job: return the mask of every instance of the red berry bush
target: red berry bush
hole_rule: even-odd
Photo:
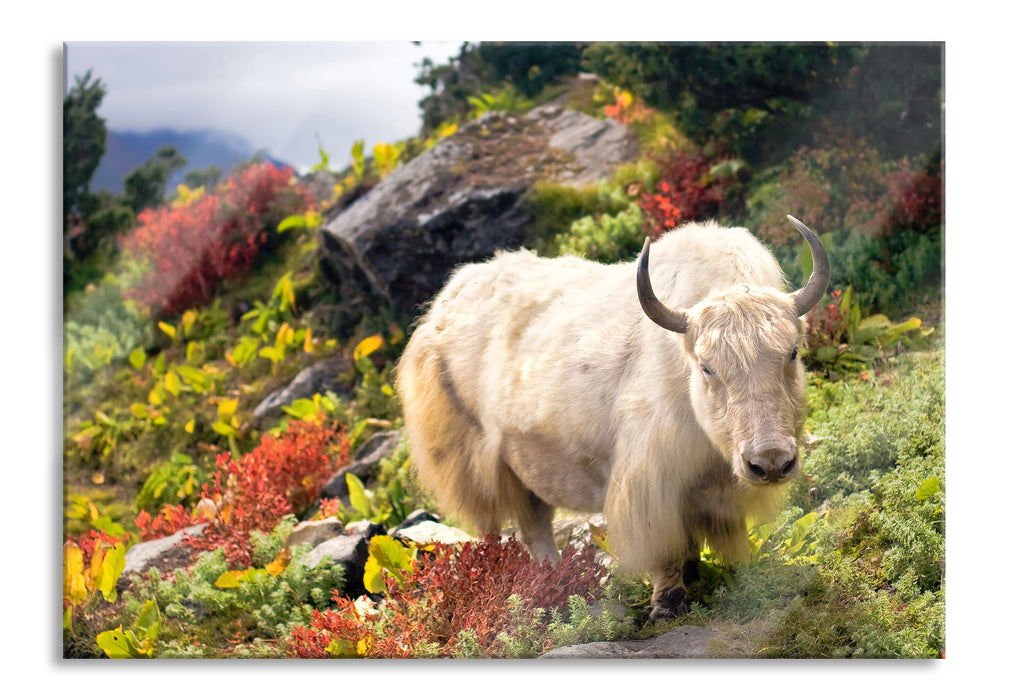
[[[279,169],[271,163],[259,163],[236,173],[209,193],[191,200],[141,212],[137,217],[139,226],[121,240],[122,248],[137,260],[148,263],[148,269],[136,286],[128,291],[128,296],[157,312],[172,315],[210,301],[219,282],[248,269],[267,240],[268,233],[287,215],[303,211],[311,205],[312,197],[308,190],[292,181],[293,171],[290,167]]]

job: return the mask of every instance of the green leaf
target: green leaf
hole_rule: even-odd
[[[916,490],[915,495],[916,500],[921,501],[927,500],[940,491],[941,485],[939,479],[935,477],[929,477],[922,481],[920,485]]]
[[[371,498],[362,481],[355,474],[348,472],[346,476],[346,481],[349,493],[349,499],[352,507],[366,518],[369,518],[373,512],[371,505]]]
[[[98,634],[96,640],[99,646],[111,658],[149,658],[153,656],[154,645],[151,639],[139,640],[135,633],[129,630],[124,631],[121,625],[115,629]]]
[[[210,384],[210,380],[207,374],[195,368],[185,365],[177,366],[178,373],[194,391],[200,394],[205,393]]]
[[[212,424],[211,428],[217,433],[227,437],[233,437],[237,435],[237,431],[230,425],[222,420],[219,420]]]
[[[155,600],[151,599],[146,601],[136,622],[134,628],[142,640],[156,640],[160,627],[160,613]]]
[[[399,583],[405,580],[404,572],[413,572],[413,559],[416,553],[416,549],[412,547],[408,548],[390,536],[386,535],[377,535],[369,541],[369,557],[365,565],[364,581],[365,589],[372,593],[385,592],[386,588],[382,575],[383,570],[388,571]]]
[[[106,552],[101,567],[101,573],[97,585],[106,601],[114,602],[117,597],[116,584],[125,566],[125,546],[119,542],[116,546]]]
[[[132,366],[137,369],[142,369],[147,358],[147,355],[143,348],[139,347],[130,353],[128,360]]]
[[[293,214],[282,220],[278,225],[277,232],[280,233],[292,228],[302,228],[306,227],[306,220],[304,214]]]
[[[896,341],[900,336],[920,328],[921,326],[921,320],[917,318],[911,318],[906,321],[891,327],[879,337],[879,342],[886,347]]]

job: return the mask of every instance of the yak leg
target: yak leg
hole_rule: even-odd
[[[555,563],[559,561],[560,557],[554,538],[552,524],[555,508],[547,503],[531,492],[528,492],[529,508],[518,516],[517,519],[522,541],[531,554],[537,559],[550,561]]]
[[[651,600],[652,611],[649,617],[649,622],[654,622],[674,618],[686,612],[689,606],[688,594],[686,586],[699,579],[699,559],[695,555],[671,562],[661,570],[652,574],[653,582],[653,594]]]

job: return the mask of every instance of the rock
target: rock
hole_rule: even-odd
[[[409,514],[397,527],[392,530],[390,534],[395,537],[398,531],[420,523],[429,521],[434,522],[440,522],[440,517],[425,510],[421,509],[417,509]]]
[[[401,437],[401,432],[393,430],[376,433],[358,448],[351,462],[344,467],[328,480],[321,490],[320,497],[330,499],[345,499],[349,495],[345,477],[348,472],[352,473],[363,481],[368,480],[377,470],[382,459],[390,457],[399,444]]]
[[[425,545],[438,543],[449,544],[457,544],[476,540],[463,530],[432,521],[423,521],[409,527],[397,529],[395,533],[395,537],[413,542],[420,545]]]
[[[301,371],[290,383],[268,395],[254,410],[254,419],[259,427],[281,416],[283,412],[282,407],[302,398],[310,398],[317,394],[333,391],[338,393],[339,385],[335,379],[350,369],[349,361],[340,354],[321,361]]]
[[[319,544],[307,554],[303,561],[304,565],[308,568],[315,568],[326,557],[332,558],[333,563],[341,565],[344,570],[344,590],[340,592],[346,596],[352,598],[365,593],[362,582],[365,564],[368,557],[368,538],[361,534],[345,534],[333,538]]]
[[[345,533],[345,528],[338,518],[330,517],[325,519],[314,521],[305,521],[297,524],[288,535],[285,541],[285,547],[293,547],[297,545],[309,544],[314,547],[322,543]]]
[[[346,530],[348,535],[362,535],[369,540],[373,537],[379,535],[383,535],[387,533],[386,529],[383,524],[376,523],[366,519],[362,519],[346,524]]]
[[[139,543],[131,547],[126,553],[123,575],[134,573],[142,573],[153,567],[163,572],[172,570],[179,567],[189,565],[196,558],[196,553],[190,546],[183,543],[183,539],[187,536],[195,536],[201,533],[206,527],[206,523],[200,523],[180,530],[168,537]]]
[[[522,204],[522,197],[538,179],[580,186],[612,172],[618,164],[636,156],[638,148],[627,128],[611,120],[601,121],[556,105],[546,105],[523,116],[490,113],[468,123],[451,136],[394,171],[363,196],[323,223],[326,262],[322,265],[338,287],[357,285],[362,279],[372,295],[401,313],[413,315],[418,307],[442,287],[450,271],[460,264],[486,259],[497,250],[515,248],[527,243],[527,228],[533,216]]]
[[[598,658],[708,658],[710,642],[713,634],[709,629],[696,626],[682,626],[654,638],[645,640],[606,642],[597,642],[557,648],[539,657],[557,659]]]

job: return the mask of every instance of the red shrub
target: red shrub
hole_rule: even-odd
[[[180,504],[175,506],[164,505],[159,513],[152,519],[151,515],[145,511],[141,511],[134,522],[139,529],[143,542],[170,536],[179,530],[204,521],[203,519],[194,519],[191,513]]]
[[[900,230],[911,230],[922,233],[931,230],[944,222],[943,206],[943,180],[942,163],[937,174],[932,174],[927,171],[914,172],[908,168],[906,163],[901,163],[904,167],[888,175],[888,182],[893,204],[880,231],[884,235]]]
[[[535,608],[560,608],[566,604],[569,596],[577,594],[592,600],[599,595],[605,569],[595,561],[595,550],[589,547],[578,553],[572,547],[566,547],[557,566],[535,560],[518,541],[489,538],[481,542],[465,544],[457,548],[438,544],[431,554],[418,559],[402,585],[390,577],[385,580],[389,591],[385,610],[374,619],[360,616],[351,602],[335,594],[338,609],[321,613],[313,620],[311,629],[295,628],[288,642],[291,656],[326,657],[325,648],[336,639],[356,643],[366,639],[367,656],[376,657],[415,656],[418,647],[436,645],[444,656],[451,655],[461,632],[469,631],[477,642],[491,657],[503,654],[497,636],[502,632],[514,633],[519,625],[533,626]],[[513,619],[508,601],[511,595],[518,595],[524,603],[524,619]]]
[[[313,200],[305,188],[292,182],[292,168],[277,169],[271,162],[253,165],[232,176],[210,193],[191,201],[140,212],[137,218],[140,225],[121,241],[122,247],[137,259],[149,262],[150,267],[138,286],[128,291],[130,297],[154,309],[171,315],[207,302],[212,296],[219,282],[249,268],[271,229],[287,214],[305,210]]]
[[[203,496],[217,503],[217,516],[199,536],[187,538],[187,543],[200,550],[224,548],[229,562],[237,566],[251,566],[251,546],[248,536],[253,530],[271,531],[287,513],[300,513],[316,499],[326,479],[348,460],[350,445],[342,431],[313,423],[291,421],[286,432],[277,437],[265,435],[259,446],[235,462],[227,452],[217,456],[218,469],[203,488]],[[169,535],[202,519],[195,519],[180,506],[166,506],[155,519],[143,510],[135,521],[146,540]]]
[[[728,190],[728,183],[723,179],[712,175],[713,163],[699,154],[677,152],[667,159],[659,161],[663,172],[654,192],[642,194],[638,202],[652,228],[652,234],[656,237],[683,222],[702,220],[716,216]]]

